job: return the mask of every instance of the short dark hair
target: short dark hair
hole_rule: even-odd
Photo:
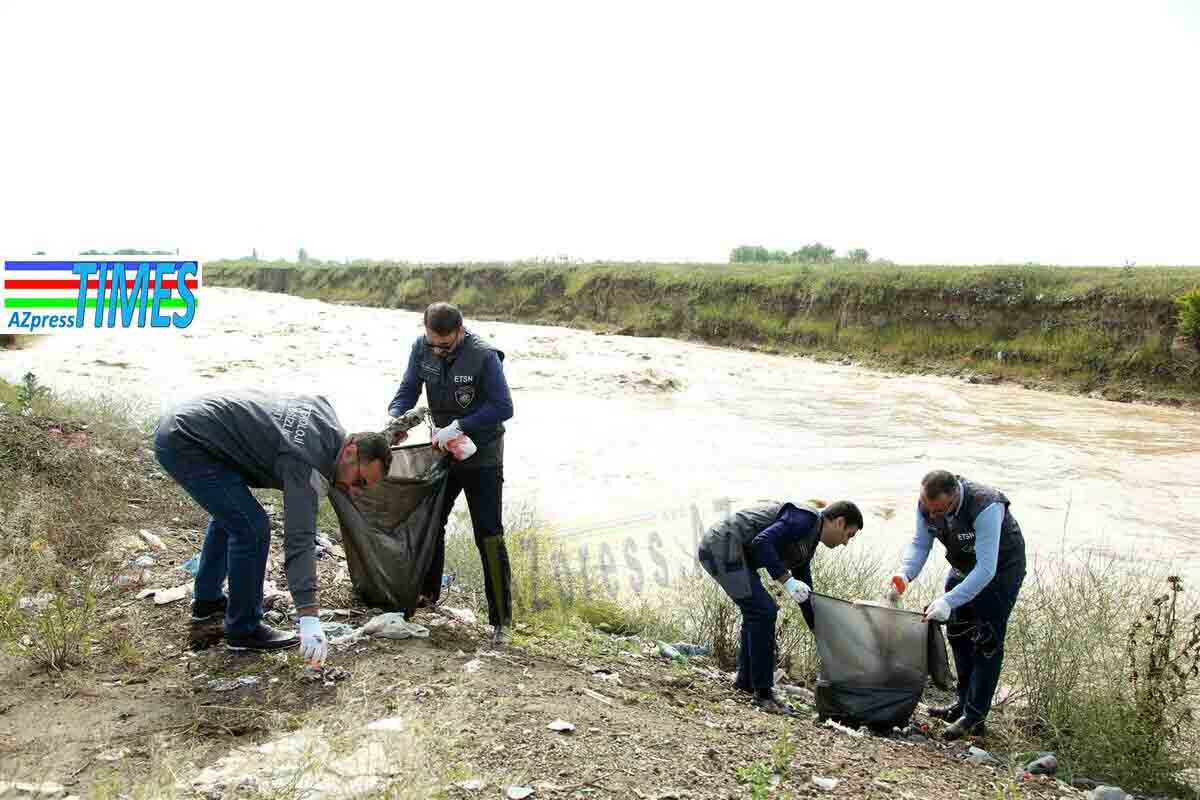
[[[356,444],[358,452],[358,462],[365,464],[378,460],[382,463],[384,476],[390,472],[393,457],[388,440],[383,434],[376,432],[351,433],[350,442]]]
[[[829,520],[844,518],[847,524],[852,526],[861,531],[864,525],[863,517],[859,508],[852,501],[839,500],[822,509],[820,513],[824,519]]]
[[[945,470],[934,470],[926,474],[923,478],[921,484],[924,495],[932,500],[936,499],[945,495],[954,493],[957,489],[958,479],[953,473]]]
[[[424,325],[440,336],[457,332],[463,323],[463,316],[460,310],[455,306],[445,302],[436,302],[429,305],[424,314]]]

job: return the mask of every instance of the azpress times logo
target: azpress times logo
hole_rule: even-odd
[[[86,260],[61,261],[49,260],[5,260],[3,266],[3,325],[0,329],[11,333],[48,333],[71,329],[100,328],[186,328],[193,322],[197,305],[196,294],[201,285],[199,261],[136,259],[110,261]]]

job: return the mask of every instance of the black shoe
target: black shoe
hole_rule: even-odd
[[[790,707],[776,698],[773,692],[764,693],[760,692],[756,692],[752,704],[756,709],[765,713],[787,716],[794,716],[797,714]]]
[[[224,618],[229,600],[224,594],[220,599],[215,601],[193,601],[191,608],[191,623],[201,623]]]
[[[962,716],[949,726],[942,733],[942,738],[946,741],[953,741],[961,738],[965,736],[981,736],[985,735],[985,726],[983,720],[975,720]]]
[[[950,721],[956,720],[963,714],[963,708],[959,703],[952,704],[954,705],[930,707],[927,712],[930,717],[943,720]]]
[[[753,689],[748,685],[739,683],[735,681],[733,685],[734,690],[740,693],[749,694],[753,693]]]
[[[251,635],[236,638],[226,637],[226,644],[228,649],[238,651],[271,651],[284,649],[297,646],[300,640],[296,634],[282,631],[261,622]]]

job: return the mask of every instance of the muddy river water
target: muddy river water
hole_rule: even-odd
[[[917,485],[927,469],[948,468],[1004,490],[1037,558],[1102,551],[1139,563],[1171,564],[1188,576],[1200,576],[1200,414],[938,378],[890,375],[865,369],[660,339],[607,336],[572,329],[467,321],[504,350],[515,410],[506,442],[506,504],[532,508],[559,532],[624,570],[643,558],[649,575],[661,561],[685,557],[698,527],[710,524],[724,505],[763,499],[853,498],[866,514],[866,530],[851,546],[890,557],[910,534]],[[199,392],[241,385],[324,393],[349,430],[378,429],[403,371],[411,343],[421,330],[419,313],[329,304],[277,294],[207,288],[194,323],[186,330],[86,331],[48,336],[26,351],[0,351],[0,375],[14,381],[30,370],[59,392],[114,397],[143,415],[156,415],[171,403]]]

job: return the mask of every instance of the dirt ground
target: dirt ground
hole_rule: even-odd
[[[1079,792],[1051,778],[1016,779],[1010,769],[969,765],[960,759],[968,744],[913,743],[867,735],[860,738],[820,724],[796,695],[798,716],[789,719],[754,711],[706,657],[677,664],[655,655],[653,643],[586,630],[542,630],[519,624],[512,644],[494,651],[481,627],[440,608],[421,611],[414,621],[429,628],[428,639],[367,639],[334,646],[325,680],[316,680],[294,651],[267,655],[231,653],[219,644],[202,647],[212,628],[190,631],[188,598],[157,606],[138,591],[188,584],[182,564],[199,550],[201,516],[184,501],[173,508],[168,525],[151,529],[166,545],[160,552],[132,532],[116,540],[123,559],[149,553],[156,559],[143,584],[113,590],[100,598],[93,655],[84,666],[59,673],[34,671],[26,661],[7,658],[0,665],[0,779],[58,783],[65,794],[119,796],[170,769],[172,794],[189,796],[197,773],[238,748],[265,742],[317,723],[344,719],[351,710],[359,721],[398,717],[410,730],[423,732],[422,759],[414,766],[438,797],[502,797],[511,785],[530,787],[534,797],[693,798],[775,797],[948,798],[1075,796]],[[351,606],[351,585],[336,547],[318,562],[330,621],[360,626],[372,611]],[[268,576],[284,583],[277,530]],[[466,597],[451,590],[442,606],[462,606]],[[832,791],[816,787],[813,776],[838,780]],[[570,733],[547,729],[555,719],[573,724]],[[245,678],[245,684],[223,689],[219,682]]]

